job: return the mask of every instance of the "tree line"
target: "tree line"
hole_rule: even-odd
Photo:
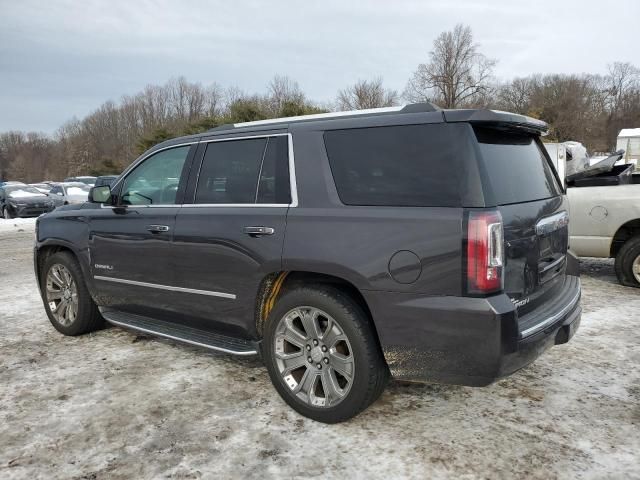
[[[135,95],[122,97],[119,102],[108,101],[82,119],[73,119],[64,124],[51,136],[36,132],[11,131],[0,134],[0,178],[33,182],[41,180],[58,180],[70,175],[119,173],[141,153],[156,143],[178,135],[199,133],[223,124],[342,110],[353,110],[398,105],[403,101],[416,102],[430,101],[444,108],[493,108],[527,115],[544,120],[550,125],[549,141],[579,140],[591,150],[604,152],[614,149],[617,133],[621,128],[640,127],[640,69],[629,63],[615,62],[609,65],[606,74],[537,74],[498,82],[493,73],[497,61],[482,54],[469,26],[457,25],[453,30],[441,33],[436,39],[425,63],[418,65],[402,92],[385,87],[382,77],[357,81],[338,92],[333,102],[322,104],[311,100],[295,81],[285,76],[275,75],[263,94],[248,94],[234,87],[224,88],[216,83],[207,86],[189,81],[183,77],[173,79],[162,85],[150,85]]]

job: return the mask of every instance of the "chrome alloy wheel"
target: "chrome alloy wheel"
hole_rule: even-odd
[[[635,279],[639,284],[640,282],[640,255],[638,255],[635,259],[632,264],[632,273]]]
[[[333,407],[344,399],[352,386],[355,369],[354,359],[351,346],[347,337],[338,322],[324,311],[313,307],[303,306],[290,310],[278,323],[274,338],[274,349],[277,368],[285,383],[298,398],[313,407]]]
[[[49,308],[56,321],[61,325],[65,327],[69,326],[75,321],[78,311],[78,294],[76,284],[70,272],[64,265],[54,263],[48,271],[46,279],[46,297]]]

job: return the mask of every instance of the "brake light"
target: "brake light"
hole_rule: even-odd
[[[470,211],[468,219],[467,246],[467,292],[474,294],[484,294],[498,291],[503,288],[503,265],[504,261],[503,246],[503,228],[502,217],[498,211]]]

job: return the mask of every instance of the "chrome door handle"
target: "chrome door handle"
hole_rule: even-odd
[[[166,232],[170,230],[169,226],[163,225],[148,225],[146,228],[148,232],[157,233]]]
[[[243,232],[251,236],[272,235],[275,233],[275,229],[271,227],[259,226],[247,226],[243,228]]]

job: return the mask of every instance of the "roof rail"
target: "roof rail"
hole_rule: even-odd
[[[234,128],[234,124],[224,124],[220,125],[211,129],[207,130],[207,132],[213,132],[225,130],[232,129]]]
[[[427,102],[397,106],[367,109],[346,111],[330,112],[325,113],[286,117],[221,125],[213,129],[209,132],[226,130],[235,128],[276,124],[286,124],[305,121],[318,120],[328,120],[336,118],[363,116],[371,116],[383,114],[400,113],[415,113],[432,112],[440,110],[440,108],[430,103]]]
[[[430,102],[420,102],[422,103],[406,104],[402,110],[402,113],[415,113],[430,112],[439,111],[442,109],[434,104]]]

